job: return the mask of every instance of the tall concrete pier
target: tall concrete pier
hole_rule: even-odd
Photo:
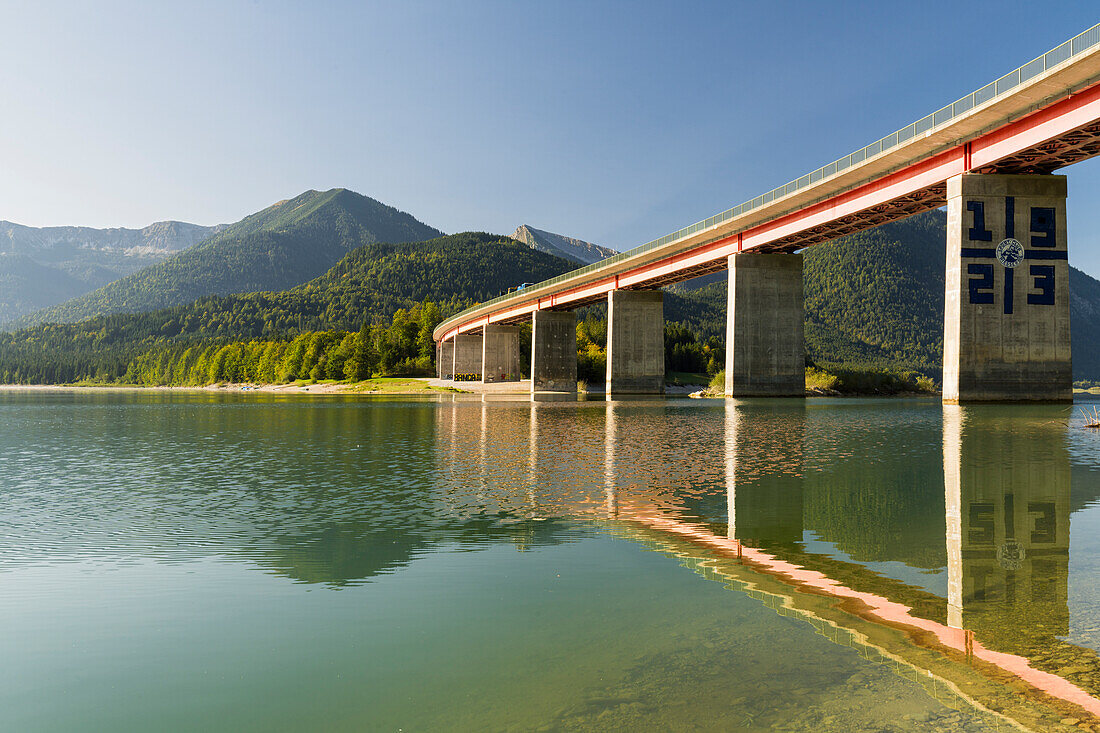
[[[643,291],[613,290],[608,293],[608,318],[606,394],[661,394],[664,390],[664,335],[663,292],[657,290]]]
[[[1072,383],[1066,217],[1066,177],[1050,175],[990,175],[966,174],[947,179],[948,208],[943,401],[949,403],[976,401],[1072,401]]]
[[[800,254],[746,254],[730,255],[729,264],[725,388],[726,396],[802,396],[805,392],[805,360],[803,326],[803,260]]]
[[[481,371],[483,383],[507,381],[519,381],[520,374],[519,328],[514,326],[488,325],[484,327],[483,338],[482,363]]]
[[[531,368],[532,392],[548,391],[577,392],[576,317],[572,311],[561,312],[538,310],[532,314],[533,322],[531,358]]]
[[[461,334],[454,337],[454,358],[453,375],[478,375],[479,379],[482,369],[482,334]]]

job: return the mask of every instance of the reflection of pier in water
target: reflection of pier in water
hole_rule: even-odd
[[[1050,428],[1050,415],[982,421],[967,431],[964,408],[946,406],[943,436],[947,519],[948,597],[938,613],[923,614],[895,598],[899,584],[858,565],[846,567],[843,582],[834,577],[838,561],[817,562],[818,558],[793,546],[803,534],[803,483],[802,468],[806,428],[792,423],[793,410],[782,416],[783,429],[759,430],[759,414],[751,423],[732,402],[726,414],[726,447],[728,526],[724,536],[709,525],[642,510],[626,532],[677,556],[699,572],[756,596],[785,615],[799,615],[829,638],[894,666],[901,675],[919,680],[937,698],[956,696],[980,707],[1003,712],[1014,723],[1043,726],[1065,717],[1097,723],[1100,701],[1096,698],[1097,654],[1057,639],[1068,632],[1067,594],[1070,498],[1070,469],[1062,434]],[[831,610],[811,609],[811,597],[831,597],[837,603]],[[878,645],[871,641],[889,628],[905,634]],[[793,457],[792,464],[780,470],[772,459],[776,451]],[[765,576],[789,588],[762,592]]]
[[[830,427],[802,402],[729,402],[682,409],[671,403],[530,404],[523,409],[501,405],[488,422],[530,439],[520,458],[514,446],[494,449],[483,431],[458,442],[480,449],[473,453],[458,445],[456,483],[491,487],[467,509],[472,513],[611,521],[611,532],[681,558],[685,566],[758,599],[781,614],[804,619],[823,635],[922,684],[938,700],[997,712],[1005,724],[1042,728],[1070,716],[1091,725],[1100,724],[1100,671],[1095,652],[1057,639],[1067,634],[1070,467],[1064,441],[1065,414],[1029,408],[944,408],[943,419],[924,427],[943,447],[933,464],[928,450],[897,456],[850,456],[854,473],[830,477],[815,464]],[[940,592],[885,576],[866,564],[894,560],[941,574],[946,564],[946,588]],[[882,473],[908,472],[925,505],[906,504],[907,495],[883,499]],[[818,551],[802,540],[807,531],[847,549],[849,558]],[[864,542],[854,533],[868,524],[868,506],[889,524]],[[713,410],[716,420],[680,419],[692,409]],[[485,403],[456,409],[487,410]],[[485,422],[456,420],[469,428]]]

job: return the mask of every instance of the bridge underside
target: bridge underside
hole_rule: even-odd
[[[1003,159],[995,164],[975,169],[974,173],[1035,174],[1049,174],[1063,167],[1082,161],[1100,154],[1100,121],[1095,121],[1072,131]]]
[[[761,253],[793,253],[805,248],[945,206],[947,202],[947,182],[940,182],[894,199],[746,250]],[[1032,146],[994,163],[971,169],[971,173],[1031,174],[1048,174],[1072,164],[1100,155],[1100,121],[1093,122]],[[620,289],[647,290],[690,280],[700,276],[728,270],[728,255],[723,254],[715,259],[661,274]],[[573,299],[559,308],[571,310],[589,304],[606,302],[607,295],[605,291]],[[500,323],[520,323],[530,320],[530,312],[494,321]],[[560,306],[542,304],[542,309],[555,310]],[[471,332],[479,332],[481,328],[474,328]]]

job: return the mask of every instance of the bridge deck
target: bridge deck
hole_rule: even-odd
[[[729,255],[739,252],[789,252],[945,205],[947,178],[963,173],[1048,173],[1100,153],[1100,23],[1063,44],[963,98],[851,154],[740,205],[641,246],[524,289],[488,301],[445,320],[433,333],[437,341],[480,329],[490,323],[513,323],[528,319],[533,311],[543,309],[571,309],[604,299],[610,290],[654,288],[726,269]]]

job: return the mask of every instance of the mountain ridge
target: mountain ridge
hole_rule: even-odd
[[[102,229],[78,226],[32,227],[7,221],[0,221],[0,253],[7,257],[0,261],[0,324],[87,293],[187,249],[220,230],[225,225],[203,226],[172,220],[153,223],[140,229],[120,227]]]
[[[74,322],[112,313],[138,312],[185,304],[202,296],[287,289],[322,274],[348,252],[363,245],[380,241],[418,241],[439,236],[443,233],[408,214],[346,189],[339,188],[321,192],[310,190],[249,215],[186,250],[79,297],[20,318],[8,325],[16,329],[49,322]]]
[[[147,248],[153,251],[181,251],[229,226],[224,224],[206,226],[175,220],[158,221],[141,228],[114,227],[100,228],[81,226],[61,226],[33,227],[0,219],[0,252],[29,254],[33,251],[67,245],[88,249],[101,249],[125,251],[137,248]]]
[[[546,253],[584,264],[590,264],[619,253],[615,250],[582,240],[534,228],[528,225],[520,225],[511,236],[515,240]]]
[[[306,331],[357,330],[364,323],[379,324],[401,309],[414,309],[427,300],[436,303],[443,316],[495,296],[521,282],[536,282],[576,268],[576,264],[505,236],[471,232],[418,242],[395,243],[373,242],[353,250],[316,278],[285,290],[203,296],[188,303],[143,313],[105,315],[78,324],[44,326],[0,337],[0,370],[13,380],[119,379],[130,359],[145,350],[195,341],[219,342],[260,338],[278,340]],[[804,251],[806,355],[820,365],[922,372],[938,379],[942,362],[945,213],[932,211],[816,246]],[[1070,270],[1074,379],[1100,379],[1100,282],[1073,267]],[[724,336],[727,286],[722,282],[683,292],[668,292],[665,301],[665,323],[686,325],[705,340]],[[315,197],[284,202],[243,225],[255,230],[297,226],[341,194],[331,191],[324,202]],[[356,227],[354,211],[326,218],[328,228]]]

